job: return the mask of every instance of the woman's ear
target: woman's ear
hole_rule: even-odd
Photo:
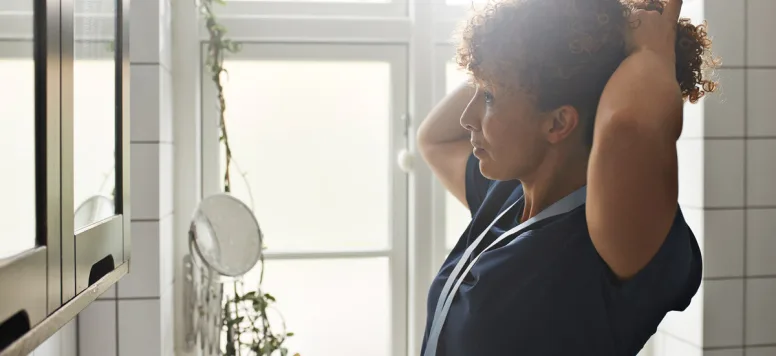
[[[566,105],[558,108],[549,113],[548,122],[547,138],[550,143],[559,143],[569,137],[579,125],[579,112],[572,106]]]

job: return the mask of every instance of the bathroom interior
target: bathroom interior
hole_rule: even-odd
[[[472,217],[442,186],[418,153],[414,138],[418,127],[433,106],[468,76],[453,63],[453,32],[470,7],[485,1],[481,0],[363,0],[1,0],[0,7],[0,119],[3,123],[0,157],[0,196],[6,197],[0,216],[0,355],[69,356],[158,356],[270,355],[248,350],[231,350],[227,339],[242,331],[244,344],[276,350],[271,355],[333,356],[419,356],[426,320],[426,299],[431,280]],[[703,253],[703,281],[687,310],[668,314],[638,356],[776,356],[776,119],[776,0],[684,0],[682,15],[697,23],[707,21],[714,52],[723,62],[714,72],[721,86],[697,105],[685,105],[683,134],[678,142],[679,203]],[[229,240],[228,254],[212,252],[221,239]],[[246,318],[258,318],[259,328],[245,327]],[[212,229],[210,218],[226,222]],[[292,217],[305,212],[305,222]]]

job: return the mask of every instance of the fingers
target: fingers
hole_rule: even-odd
[[[681,9],[684,0],[666,0],[666,2],[662,16],[666,17],[666,19],[674,23],[675,23],[679,20]]]

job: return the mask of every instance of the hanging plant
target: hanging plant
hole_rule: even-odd
[[[287,332],[281,316],[274,307],[276,301],[273,296],[261,290],[264,273],[264,259],[262,254],[260,261],[261,272],[259,282],[255,289],[247,288],[242,280],[232,281],[233,295],[225,297],[222,310],[223,314],[222,328],[225,339],[222,354],[226,356],[248,355],[269,356],[288,356],[288,349],[283,345],[287,338],[293,336],[292,332]],[[205,65],[216,89],[220,135],[219,140],[225,147],[223,186],[224,192],[231,193],[231,169],[233,158],[225,118],[227,108],[225,99],[223,81],[228,77],[224,64],[225,54],[238,52],[242,44],[225,38],[226,28],[218,22],[213,10],[214,5],[226,5],[226,0],[200,0],[198,5],[209,36],[207,42]],[[272,325],[270,321],[270,313],[276,313],[280,321],[280,325]]]

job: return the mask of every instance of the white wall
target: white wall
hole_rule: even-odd
[[[77,321],[73,320],[42,344],[32,353],[28,356],[78,356],[77,341]]]
[[[776,102],[776,44],[773,40],[776,29],[772,16],[776,13],[776,3],[772,0],[687,0],[702,3],[705,18],[709,21],[715,52],[724,60],[719,75],[722,87],[720,92],[705,99],[702,110],[686,117],[686,126],[700,133],[687,135],[680,141],[681,201],[687,216],[703,243],[704,261],[704,278],[702,289],[687,312],[668,316],[654,340],[654,355],[755,356],[776,355],[776,261],[771,257],[776,248],[776,167],[776,123],[773,119]]]
[[[171,0],[134,0],[130,9],[131,123],[131,192],[132,214],[132,255],[129,274],[79,315],[79,356],[141,356],[173,355],[172,295],[173,271],[172,231],[173,225],[173,181],[172,85],[171,62]]]

